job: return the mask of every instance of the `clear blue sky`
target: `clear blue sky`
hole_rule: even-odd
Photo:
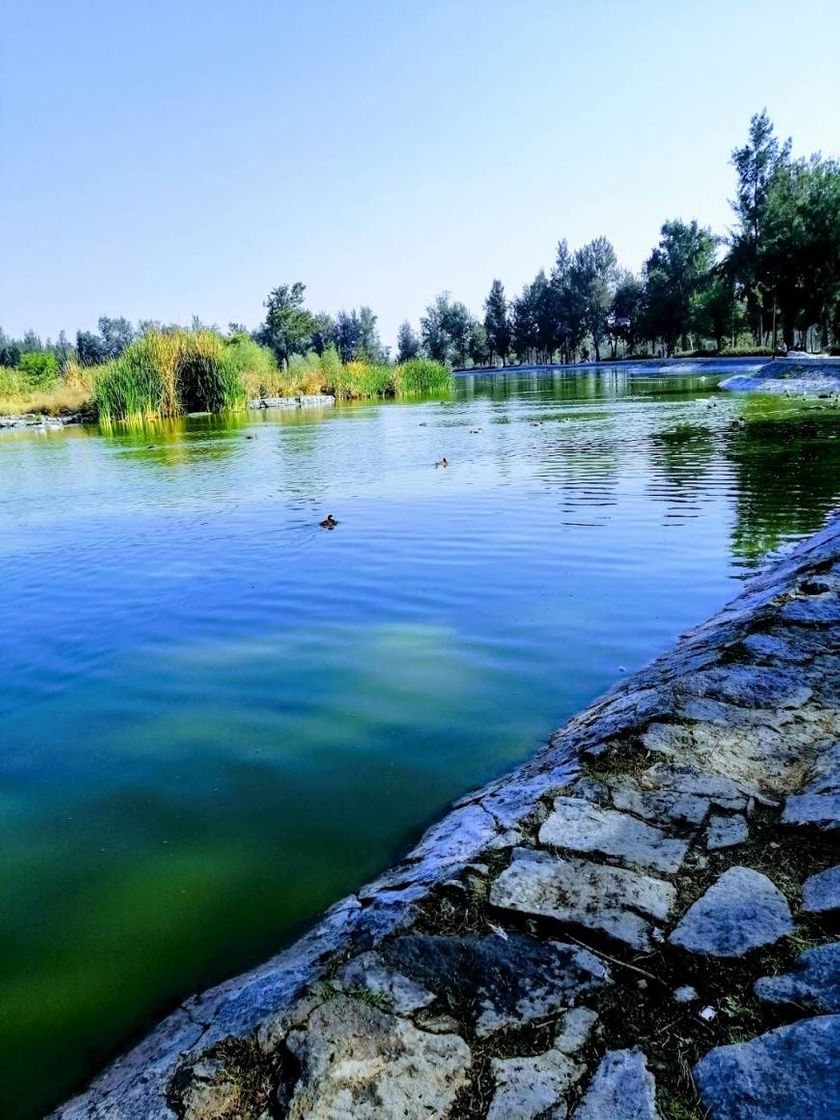
[[[609,236],[625,264],[638,268],[667,217],[694,217],[725,232],[733,180],[728,154],[744,137],[750,113],[765,107],[799,154],[840,152],[840,4],[835,0],[684,0],[296,0],[142,0],[11,0],[5,5],[0,50],[0,130],[2,141],[0,324],[10,333],[94,327],[99,314],[178,321],[259,322],[265,293],[278,283],[303,279],[313,310],[372,305],[388,343],[403,316],[416,323],[426,302],[446,288],[478,311],[494,275],[513,293],[551,259],[560,236],[574,247],[600,233]]]

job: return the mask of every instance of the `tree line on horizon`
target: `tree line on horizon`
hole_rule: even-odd
[[[694,220],[671,219],[662,224],[659,240],[637,274],[620,266],[613,245],[601,235],[573,252],[560,240],[550,272],[542,268],[517,296],[508,298],[502,281],[494,278],[480,317],[446,291],[431,301],[416,331],[406,319],[399,327],[395,357],[399,363],[421,356],[455,367],[596,360],[706,352],[776,353],[779,348],[837,350],[840,340],[840,162],[819,156],[793,159],[790,139],[781,143],[765,110],[751,118],[746,144],[731,153],[736,175],[733,228],[724,239]],[[264,320],[255,331],[235,322],[228,325],[228,338],[246,335],[271,350],[282,367],[294,356],[334,350],[342,362],[387,363],[393,355],[381,342],[375,313],[366,306],[332,315],[307,309],[303,282],[273,288],[266,299]],[[45,343],[31,330],[18,340],[0,333],[0,365],[30,371],[33,381],[53,375],[71,359],[86,367],[117,359],[134,339],[166,327],[153,320],[132,325],[126,318],[101,317],[96,332],[78,330],[74,344],[63,334]],[[194,317],[192,330],[204,328]]]

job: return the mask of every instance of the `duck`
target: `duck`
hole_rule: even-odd
[[[435,462],[435,467],[444,467],[444,468],[448,467],[448,461],[446,457],[443,457],[440,461]]]
[[[330,512],[327,517],[319,522],[319,527],[331,530],[335,528],[338,522]]]

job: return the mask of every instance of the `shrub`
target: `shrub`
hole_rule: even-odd
[[[247,334],[241,333],[225,341],[223,360],[230,372],[237,376],[250,398],[279,395],[281,387],[281,377],[274,355],[269,349],[258,344]]]
[[[766,357],[771,358],[774,356],[772,348],[768,347],[757,347],[753,345],[744,344],[740,344],[733,347],[724,347],[720,352],[719,356],[724,357]]]
[[[58,362],[54,354],[42,352],[26,352],[21,355],[18,365],[18,371],[22,378],[25,385],[31,388],[47,388],[55,385],[58,379],[59,371]]]

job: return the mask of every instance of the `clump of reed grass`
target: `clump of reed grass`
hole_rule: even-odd
[[[93,370],[95,401],[102,421],[169,418],[188,412],[218,412],[242,408],[248,395],[244,370],[255,357],[254,352],[239,340],[225,340],[215,331],[202,329],[197,331],[173,330],[149,331],[129,345],[119,358]],[[264,358],[259,361],[268,369]]]
[[[326,386],[328,392],[332,393],[338,400],[381,397],[393,395],[394,391],[392,375],[393,367],[356,360],[340,365],[334,372],[332,383]]]
[[[451,392],[453,385],[453,376],[450,370],[442,364],[427,358],[415,358],[395,365],[393,378],[396,395],[443,394]]]

